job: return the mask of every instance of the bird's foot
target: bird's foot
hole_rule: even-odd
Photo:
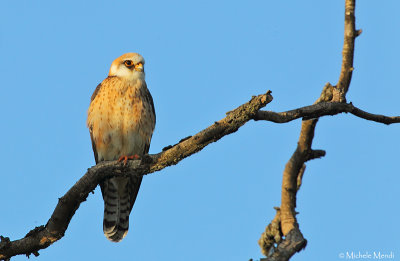
[[[140,158],[136,153],[135,155],[131,155],[129,156],[125,155],[120,157],[118,160],[118,162],[122,162],[123,160],[124,165],[126,165],[128,160],[129,159],[133,160],[136,159],[140,159]]]

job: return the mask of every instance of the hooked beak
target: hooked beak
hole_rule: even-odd
[[[143,72],[143,64],[141,63],[139,63],[135,65],[134,68],[135,70],[139,72]]]

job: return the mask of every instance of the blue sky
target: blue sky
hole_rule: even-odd
[[[194,2],[173,0],[169,1],[67,1],[10,1],[0,3],[0,44],[1,100],[0,107],[2,147],[0,151],[1,176],[0,219],[0,234],[13,240],[21,238],[32,228],[46,223],[59,199],[94,163],[88,130],[85,125],[87,108],[94,88],[106,77],[111,63],[115,58],[127,52],[140,52],[146,60],[146,79],[155,102],[157,123],[149,153],[157,153],[164,147],[201,130],[223,117],[225,113],[249,100],[252,95],[273,91],[274,101],[267,106],[268,110],[283,111],[313,103],[326,82],[336,83],[340,71],[343,36],[344,1],[228,1],[210,1]],[[280,205],[280,188],[283,168],[296,146],[301,122],[297,121],[281,125],[265,122],[250,122],[233,135],[227,136],[177,165],[145,177],[131,217],[129,235],[119,244],[110,243],[102,233],[103,203],[99,188],[83,203],[73,218],[64,238],[40,253],[38,260],[236,260],[258,259],[262,256],[256,241],[275,213],[273,207]],[[326,158],[309,162],[298,197],[297,208],[300,227],[308,242],[306,249],[291,260],[340,260],[339,254],[348,251],[362,252],[385,251],[400,255],[398,188],[400,181],[398,158],[400,154],[399,125],[387,126],[359,119],[350,114],[321,118],[317,126],[313,148],[327,150]],[[356,41],[353,79],[347,98],[357,106],[370,112],[391,115],[400,115],[398,73],[400,66],[399,1],[358,1],[356,9],[357,25],[364,32]],[[27,259],[21,255],[14,260]]]

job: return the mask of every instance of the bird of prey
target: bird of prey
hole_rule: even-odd
[[[144,61],[143,57],[136,53],[127,53],[114,60],[111,66],[108,77],[99,84],[93,93],[88,111],[87,125],[89,129],[96,163],[104,161],[118,160],[126,163],[128,159],[139,158],[148,153],[151,139],[155,126],[156,116],[152,97],[145,82]],[[114,177],[103,181],[100,185],[104,202],[104,209],[103,230],[107,239],[114,242],[119,242],[127,235],[129,224],[129,215],[135,202],[143,177]]]

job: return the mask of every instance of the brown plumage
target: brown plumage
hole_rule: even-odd
[[[116,160],[123,156],[130,156],[137,155],[141,157],[148,152],[156,118],[152,97],[146,85],[143,66],[144,62],[143,57],[135,53],[129,53],[121,56],[112,63],[108,77],[96,88],[92,96],[88,114],[87,124],[89,128],[96,163],[108,160]],[[127,235],[129,224],[129,217],[142,181],[142,177],[138,178],[115,177],[105,180],[100,184],[105,205],[104,212],[103,228],[105,236],[113,242],[119,242]]]

